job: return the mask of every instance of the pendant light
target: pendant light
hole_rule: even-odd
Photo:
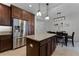
[[[45,18],[45,20],[49,20],[48,11],[48,6],[49,4],[48,3],[46,4],[47,8],[47,14]]]
[[[37,12],[37,16],[41,16],[42,15],[40,9],[40,2],[38,5],[39,8]]]

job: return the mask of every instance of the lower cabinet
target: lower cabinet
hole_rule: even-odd
[[[12,42],[11,35],[4,35],[0,36],[0,52],[2,52],[7,50],[12,49]]]
[[[56,44],[55,37],[51,37],[51,38],[46,39],[42,41],[39,41],[39,42],[32,39],[27,38],[27,42],[26,40],[27,44],[27,48],[26,50],[27,54],[26,52],[27,56],[48,56],[52,55],[56,47]]]
[[[47,45],[44,45],[40,47],[40,55],[43,56],[47,56]]]

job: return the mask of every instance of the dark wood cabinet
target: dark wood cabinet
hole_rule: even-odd
[[[0,25],[3,25],[10,26],[10,7],[6,6],[7,5],[0,4]]]
[[[33,20],[33,16],[34,18],[33,14],[27,11],[23,10],[22,13],[22,19],[27,20]]]
[[[56,37],[52,37],[52,42],[51,40],[52,44],[52,51],[54,51],[56,47]],[[54,40],[53,41],[53,39],[54,39]]]
[[[35,31],[34,32],[35,27],[35,23],[34,16],[32,14],[33,18],[29,20],[29,35],[36,34],[34,33]]]
[[[15,6],[11,5],[11,6],[12,18],[16,18],[21,19],[22,17],[22,9],[19,8]]]
[[[57,40],[53,37],[52,37],[45,39],[41,41],[36,41],[32,39],[28,38],[27,39],[26,44],[27,42],[27,50],[26,48],[27,52],[27,56],[48,56],[52,55],[52,54],[54,51],[56,47],[56,41],[54,40]]]
[[[7,50],[12,49],[12,42],[11,35],[0,35],[0,52],[6,51]]]
[[[47,49],[48,47],[47,51],[47,55],[50,56],[51,55],[53,51],[52,48],[52,46],[51,42],[52,44],[51,39],[50,37],[47,44]]]
[[[25,20],[29,20],[28,17],[28,12],[24,10],[22,12],[22,19]]]
[[[28,34],[30,35],[34,34],[34,25],[35,27],[34,23],[35,25],[34,20],[34,14],[31,13],[24,10],[23,9],[22,15],[22,19],[28,21],[29,26],[28,24],[29,29]]]
[[[28,31],[28,35],[32,35],[33,34],[32,31],[32,27],[33,29],[32,25],[32,21],[28,21],[28,26],[29,30]]]
[[[32,29],[31,28],[32,34],[36,34],[34,33],[35,31],[35,22],[34,18],[35,20],[34,15],[32,15],[31,27]]]

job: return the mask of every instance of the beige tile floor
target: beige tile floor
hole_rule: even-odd
[[[55,51],[52,55],[53,56],[79,56],[79,51],[77,51],[73,48],[68,48],[64,47],[60,48],[62,47],[57,47]],[[78,49],[79,49],[79,48],[78,47]]]
[[[61,47],[61,45],[58,45],[55,51],[52,55],[55,56],[79,56],[79,42],[75,42],[75,46],[73,48],[72,46],[71,42],[70,44],[69,42],[67,47],[65,46]]]
[[[14,50],[10,50],[5,52],[0,53],[0,56],[26,56],[26,47],[22,47]]]
[[[53,56],[79,56],[79,49],[78,45],[79,47],[78,43],[79,44],[78,42],[77,46],[73,47],[71,46],[65,47],[67,46],[60,47],[62,46],[58,45],[55,51],[52,55]],[[24,47],[17,49],[13,50],[5,51],[7,52],[0,53],[0,56],[26,56],[26,47]]]

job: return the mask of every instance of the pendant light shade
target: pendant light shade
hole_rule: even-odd
[[[48,11],[48,6],[49,4],[48,3],[46,4],[47,8],[47,14],[45,18],[45,20],[49,20]]]
[[[41,16],[41,12],[39,10],[37,13],[37,16]]]
[[[41,16],[42,15],[40,10],[40,2],[39,5],[38,4],[39,8],[36,15],[39,16]]]

